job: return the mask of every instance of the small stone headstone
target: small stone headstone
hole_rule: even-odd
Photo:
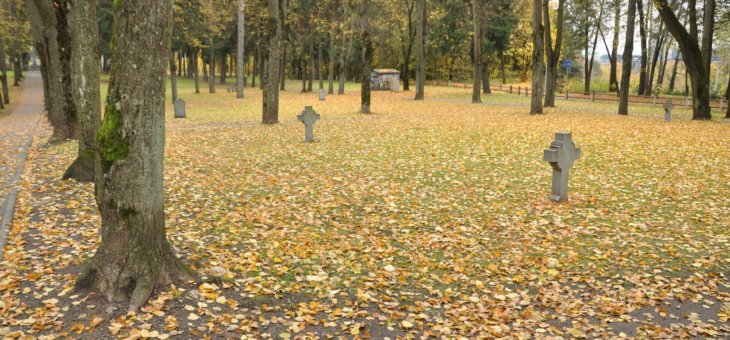
[[[669,99],[667,99],[664,105],[665,117],[665,122],[669,122],[671,119],[671,113],[673,109],[673,104],[671,100]]]
[[[569,171],[576,160],[580,158],[581,152],[580,148],[577,148],[572,140],[572,136],[571,132],[557,132],[554,140],[548,148],[544,150],[544,160],[550,163],[553,169],[552,184],[552,192],[550,199],[556,202],[563,202],[568,200],[568,189]]]
[[[180,98],[177,98],[174,102],[174,117],[177,118],[186,118],[186,114],[185,101]]]
[[[521,86],[518,86],[517,90],[517,94],[518,96],[521,95]]]
[[[566,89],[565,95],[565,99],[568,100],[569,98],[569,89]]]
[[[324,89],[320,88],[319,91],[319,100],[321,101],[325,101],[326,99],[326,95]]]
[[[297,116],[297,119],[302,122],[305,126],[305,142],[314,142],[313,133],[313,127],[314,123],[320,119],[320,114],[318,114],[313,110],[312,106],[305,106],[305,110],[301,114]]]
[[[595,90],[594,92],[593,90],[592,93],[591,97],[593,102],[595,102],[596,94]]]

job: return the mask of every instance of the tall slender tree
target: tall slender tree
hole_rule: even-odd
[[[557,71],[561,50],[563,37],[564,15],[564,4],[565,0],[559,0],[558,5],[556,23],[556,37],[555,46],[552,45],[552,36],[550,20],[550,0],[543,0],[544,39],[547,64],[546,68],[545,83],[545,92],[544,107],[555,107],[555,92],[557,84]]]
[[[426,64],[425,47],[426,11],[426,0],[416,0],[416,18],[417,16],[416,25],[416,55],[417,59],[416,72],[416,87],[415,100],[423,100],[425,97],[425,84],[426,74],[425,62]]]
[[[482,12],[480,4],[480,0],[472,0],[473,33],[473,53],[472,57],[474,65],[474,79],[472,91],[472,103],[481,103],[481,85],[483,73],[482,66],[482,37],[481,20]]]
[[[370,11],[369,0],[362,0],[361,19],[361,30],[362,52],[362,72],[361,95],[361,113],[367,114],[371,113],[370,104],[371,106],[371,84],[372,62],[374,53],[374,49],[370,30],[369,15]]]
[[[632,70],[634,30],[636,11],[637,5],[636,0],[628,0],[628,5],[625,46],[623,54],[621,83],[620,86],[620,93],[618,114],[622,115],[628,115],[628,102],[630,79]]]
[[[280,6],[280,0],[267,0],[268,16],[267,15],[266,29],[269,33],[268,57],[266,81],[261,83],[264,84],[262,122],[264,124],[274,124],[278,123],[279,95],[280,48],[282,33],[282,26]]]
[[[115,2],[114,27],[114,45],[109,89],[103,121],[97,137],[98,144],[97,153],[100,165],[97,169],[97,184],[96,197],[101,217],[101,244],[76,282],[76,287],[100,291],[110,302],[129,300],[129,310],[136,310],[144,304],[156,287],[181,278],[190,278],[190,272],[175,255],[166,237],[163,194],[163,178],[165,106],[165,70],[171,38],[172,0],[127,0]],[[137,72],[127,72],[133,68]]]
[[[543,102],[545,75],[545,70],[543,45],[543,41],[545,32],[542,20],[542,13],[543,5],[542,0],[532,0],[533,14],[532,20],[533,40],[532,67],[532,86],[533,90],[531,96],[531,105],[530,114],[543,114]]]
[[[236,70],[237,80],[236,86],[237,98],[244,98],[244,77],[245,63],[244,58],[245,36],[245,5],[244,0],[238,0],[237,21],[237,52],[236,56],[237,64]]]

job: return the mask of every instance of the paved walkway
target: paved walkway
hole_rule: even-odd
[[[35,128],[44,116],[42,78],[38,71],[27,72],[23,91],[12,113],[0,117],[0,259],[2,259],[3,249],[5,245],[7,234],[14,210],[18,183],[22,174],[29,147],[32,141]]]

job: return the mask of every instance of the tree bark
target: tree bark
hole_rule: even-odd
[[[614,0],[615,3],[614,32],[611,50],[611,55],[612,55],[609,78],[609,86],[611,92],[619,92],[618,80],[617,75],[617,65],[619,41],[621,22],[621,6],[622,0]]]
[[[97,0],[69,0],[68,5],[69,34],[71,39],[71,55],[70,66],[73,95],[73,100],[78,111],[78,126],[79,136],[77,157],[63,175],[63,180],[72,178],[80,182],[93,182],[95,178],[95,161],[96,138],[101,119],[100,96],[100,70],[98,44],[98,27]]]
[[[543,0],[542,4],[544,27],[544,39],[547,64],[545,74],[545,93],[544,106],[549,107],[555,107],[555,94],[557,69],[562,46],[562,42],[564,21],[564,0],[559,0],[556,27],[556,38],[555,47],[552,46],[551,28],[549,10],[550,0]]]
[[[531,105],[530,114],[543,114],[543,101],[545,76],[544,53],[543,40],[545,36],[545,32],[542,21],[542,13],[543,5],[542,0],[532,0],[533,10],[533,16],[532,20],[533,38],[532,69],[532,85],[533,91],[531,95]]]
[[[334,36],[330,36],[329,43],[329,56],[328,79],[328,94],[334,94],[334,81],[335,65]]]
[[[282,30],[282,26],[280,16],[279,0],[267,0],[268,6],[268,17],[266,23],[266,29],[270,34],[268,50],[268,63],[267,78],[266,82],[261,81],[264,86],[263,99],[262,124],[274,124],[278,123],[279,92],[280,69],[280,53],[279,49],[280,45]]]
[[[646,95],[646,85],[647,71],[648,57],[647,44],[645,23],[644,12],[644,7],[643,0],[637,0],[637,7],[639,18],[640,45],[641,47],[641,63],[639,81],[638,89],[637,93],[640,95]]]
[[[348,39],[348,31],[343,32],[342,40],[343,48],[347,46],[345,50],[340,54],[339,75],[339,83],[338,94],[341,95],[345,94],[345,85],[347,77],[346,72],[346,65],[352,49],[352,38]],[[343,1],[343,18],[349,18],[350,13],[349,2],[347,1]]]
[[[193,66],[195,90],[195,94],[200,94],[199,77],[198,56],[197,48],[196,50],[192,52]]]
[[[226,84],[227,80],[227,55],[225,51],[223,51],[220,55],[219,71],[220,75],[219,83],[222,84]]]
[[[425,42],[426,16],[426,0],[416,0],[416,56],[417,60],[416,71],[416,87],[415,100],[424,100],[425,96],[426,62],[425,57],[425,48],[426,40]]]
[[[705,61],[697,41],[696,35],[692,36],[679,21],[674,12],[667,3],[667,0],[654,0],[654,3],[660,14],[668,30],[674,37],[678,43],[683,55],[685,65],[687,72],[691,78],[693,99],[693,120],[707,120],[711,119],[711,114],[709,88],[709,75],[706,71],[706,66]],[[689,8],[690,12],[690,21],[693,16],[696,17],[694,8]],[[692,22],[689,26],[696,32],[696,27],[692,28]]]
[[[369,18],[369,0],[362,0],[362,9],[361,13],[362,27],[362,31],[361,35],[363,44],[362,51],[362,55],[363,65],[362,70],[361,97],[361,113],[367,114],[371,113],[370,107],[371,101],[371,67],[374,51],[372,39],[370,35]]]
[[[491,94],[490,79],[490,71],[491,59],[491,55],[483,66],[482,69],[483,74],[482,77],[482,92],[485,94]]]
[[[7,67],[5,59],[6,58],[5,54],[4,41],[0,35],[0,85],[2,85],[2,100],[3,104],[8,104],[10,103],[8,83],[7,82]]]
[[[252,79],[252,83],[251,87],[254,88],[256,87],[256,81],[259,65],[261,62],[261,57],[260,44],[256,44],[256,52],[253,57],[253,62],[251,74]]]
[[[320,90],[324,89],[323,67],[323,44],[320,36],[320,40],[318,43],[318,51],[317,60],[318,64],[317,68],[318,74],[319,88]]]
[[[713,49],[712,50],[715,25],[715,20],[716,0],[704,0],[704,18],[701,51],[704,61],[705,72],[709,80],[711,72],[712,55]]]
[[[124,0],[115,6],[114,55],[104,118],[99,130],[97,155],[98,159],[96,197],[101,217],[101,244],[76,282],[76,288],[97,290],[109,300],[119,302],[129,299],[129,311],[135,311],[145,304],[154,289],[180,279],[190,278],[191,274],[175,255],[166,238],[163,195],[163,179],[165,103],[165,70],[171,38],[172,0]]]
[[[285,91],[286,89],[286,75],[287,53],[287,43],[283,40],[280,41],[281,45],[281,47],[282,53],[281,51],[280,71],[279,69],[280,77],[280,91]]]
[[[482,65],[482,50],[481,43],[482,39],[481,24],[481,11],[479,1],[481,0],[472,0],[473,33],[473,51],[474,73],[473,77],[474,79],[472,91],[472,103],[481,103],[481,97]]]
[[[654,47],[652,59],[650,64],[649,73],[647,80],[647,84],[646,95],[652,95],[653,93],[654,78],[656,70],[657,65],[660,57],[664,42],[665,36],[663,29],[662,30],[663,23],[660,23],[660,27],[659,29],[660,33],[657,39],[655,47]]]
[[[209,43],[210,43],[209,52],[209,62],[208,64],[209,68],[208,73],[209,93],[216,93],[215,82],[215,52],[213,48],[213,38],[210,38]]]
[[[245,32],[245,7],[244,0],[238,0],[237,27],[237,66],[236,71],[237,81],[236,86],[237,98],[244,98],[244,76],[245,64],[244,60]]]
[[[309,68],[310,66],[310,70],[307,87],[307,92],[312,92],[313,88],[313,82],[315,75],[315,60],[314,43],[313,38],[310,38],[309,49],[310,57],[309,59],[310,63]]]
[[[668,89],[670,93],[674,91],[676,78],[677,74],[678,65],[682,56],[680,50],[677,55],[674,61],[672,72],[672,74],[670,78],[669,88]]]
[[[628,103],[629,89],[632,66],[633,43],[634,37],[634,29],[636,10],[637,5],[636,0],[629,0],[627,19],[625,45],[623,54],[622,69],[622,73],[620,89],[619,108],[618,113],[621,115],[628,115]]]
[[[43,77],[45,102],[49,120],[53,128],[53,133],[48,143],[53,144],[77,138],[78,128],[77,110],[73,101],[73,86],[71,82],[70,60],[71,40],[69,34],[66,6],[55,6],[52,1],[44,0],[26,0],[28,12],[37,51],[41,60],[41,73]]]

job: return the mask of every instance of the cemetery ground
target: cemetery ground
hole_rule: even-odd
[[[730,124],[717,113],[714,122],[689,121],[689,110],[677,106],[672,122],[664,123],[662,106],[634,105],[628,118],[616,115],[616,104],[560,100],[542,116],[528,116],[528,97],[504,94],[485,95],[481,105],[469,104],[470,90],[427,86],[425,102],[412,101],[413,92],[374,92],[371,116],[357,113],[360,98],[357,85],[349,83],[347,95],[330,95],[321,103],[316,92],[299,94],[300,83],[290,82],[280,101],[280,125],[260,125],[261,92],[247,87],[243,101],[219,85],[217,94],[193,94],[192,83],[181,79],[180,95],[187,103],[187,119],[172,119],[172,105],[168,103],[165,191],[168,238],[184,261],[201,274],[200,280],[170,286],[157,292],[140,312],[126,313],[124,304],[109,304],[97,295],[72,290],[73,280],[100,240],[92,185],[59,180],[77,152],[75,142],[48,147],[49,127],[38,128],[20,186],[16,212],[0,268],[0,335],[6,337],[141,338],[200,338],[417,337],[430,335],[439,337],[592,338],[635,337],[669,338],[730,336],[730,290]],[[583,154],[571,170],[570,201],[562,205],[549,201],[551,168],[541,157],[557,131],[570,130]],[[315,143],[304,143],[304,127],[295,117],[309,104],[323,117],[314,126]]]

